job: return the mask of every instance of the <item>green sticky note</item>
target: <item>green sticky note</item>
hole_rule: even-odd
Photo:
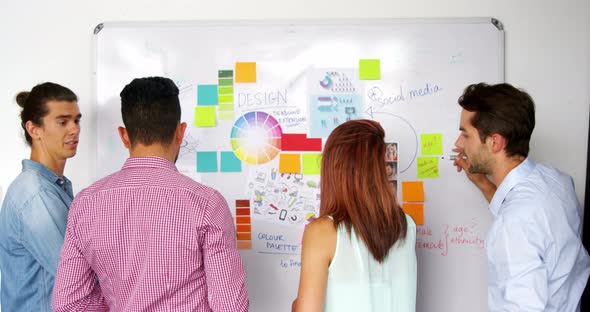
[[[197,152],[197,172],[217,172],[217,152],[213,151],[214,152]]]
[[[219,111],[219,120],[228,120],[233,121],[234,119],[234,111]]]
[[[310,154],[303,154],[302,156],[303,170],[303,174],[306,175],[318,175],[320,174],[321,164],[322,154],[318,153],[312,153]]]
[[[221,172],[240,172],[242,171],[241,166],[241,160],[231,151],[223,152],[222,150],[221,155]]]
[[[421,179],[428,178],[439,178],[439,157],[417,157],[417,177]]]
[[[216,111],[215,106],[196,106],[195,109],[195,127],[216,127]]]
[[[233,79],[229,78],[219,78],[218,81],[218,85],[221,86],[233,86]]]
[[[360,59],[359,62],[359,80],[381,80],[380,69],[380,59]]]
[[[221,78],[233,78],[233,70],[219,70],[218,73],[218,77]]]
[[[218,100],[220,104],[223,103],[233,103],[233,94],[231,95],[220,95],[218,96]]]
[[[221,86],[219,87],[218,88],[218,94],[221,95],[233,95],[234,90],[233,86]]]
[[[442,155],[443,151],[442,142],[442,134],[420,134],[421,148],[421,154],[426,155]]]

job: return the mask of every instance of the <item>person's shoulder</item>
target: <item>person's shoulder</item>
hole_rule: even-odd
[[[108,189],[110,185],[112,185],[114,180],[116,180],[121,171],[117,171],[98,180],[93,183],[89,186],[83,189],[76,195],[76,199],[79,200],[84,198],[91,197],[97,193],[103,190]]]
[[[527,177],[514,186],[514,187],[509,193],[506,200],[509,204],[513,204],[520,207],[532,207],[546,205],[553,199],[575,197],[575,192],[572,177],[547,164],[536,163],[534,168]]]
[[[336,234],[335,222],[330,218],[325,216],[316,219],[311,222],[306,226],[305,231],[308,235],[322,237],[327,234],[332,233]]]
[[[26,170],[21,172],[10,185],[5,194],[5,199],[15,205],[24,205],[37,196],[47,188],[45,184],[42,180],[43,178],[37,171]]]
[[[415,232],[416,230],[416,226],[417,226],[413,218],[409,215],[404,213],[405,217],[406,217],[408,232],[413,231]]]
[[[194,180],[190,177],[179,172],[174,174],[174,183],[177,188],[182,189],[199,196],[203,196],[212,198],[216,198],[221,196],[220,192],[216,189],[210,186],[201,183]]]
[[[328,217],[321,217],[314,220],[307,225],[304,232],[303,243],[303,248],[312,251],[318,255],[322,255],[328,262],[331,261],[335,252],[337,237],[337,232],[334,221]]]

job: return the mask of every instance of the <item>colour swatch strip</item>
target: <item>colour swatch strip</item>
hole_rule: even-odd
[[[252,249],[251,235],[250,203],[250,201],[246,199],[247,200],[236,200],[236,225],[237,249]]]

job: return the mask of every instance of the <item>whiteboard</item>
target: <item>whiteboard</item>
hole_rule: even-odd
[[[349,119],[366,118],[378,120],[386,131],[386,141],[396,143],[398,153],[394,163],[398,172],[395,182],[400,200],[420,223],[417,236],[418,274],[417,311],[483,311],[487,310],[485,236],[491,221],[485,200],[462,174],[457,174],[448,158],[458,133],[460,109],[456,100],[468,84],[479,82],[498,83],[504,80],[504,32],[499,21],[488,18],[468,19],[291,21],[104,23],[95,28],[96,55],[97,165],[98,178],[119,170],[128,154],[119,140],[116,128],[121,125],[119,92],[135,77],[167,76],[179,86],[183,120],[189,124],[177,163],[178,170],[196,180],[218,189],[225,197],[238,225],[237,240],[246,269],[251,311],[289,311],[298,287],[302,230],[318,214],[320,189],[317,161],[326,137],[335,126]],[[409,197],[412,185],[423,198]]]

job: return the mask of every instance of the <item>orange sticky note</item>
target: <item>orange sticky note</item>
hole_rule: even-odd
[[[237,62],[235,65],[235,83],[251,83],[256,82],[256,62]]]
[[[248,241],[237,241],[237,248],[243,250],[247,250],[252,249],[252,243],[249,239]]]
[[[250,232],[244,233],[239,233],[238,231],[237,236],[237,240],[242,241],[252,240],[251,239],[251,234]]]
[[[279,165],[279,172],[282,173],[300,173],[301,171],[301,167],[300,154],[280,154]]]
[[[424,223],[424,204],[420,203],[402,203],[402,208],[404,212],[412,217],[417,225],[423,225]]]
[[[402,202],[424,202],[424,190],[422,181],[403,181],[402,184]]]

